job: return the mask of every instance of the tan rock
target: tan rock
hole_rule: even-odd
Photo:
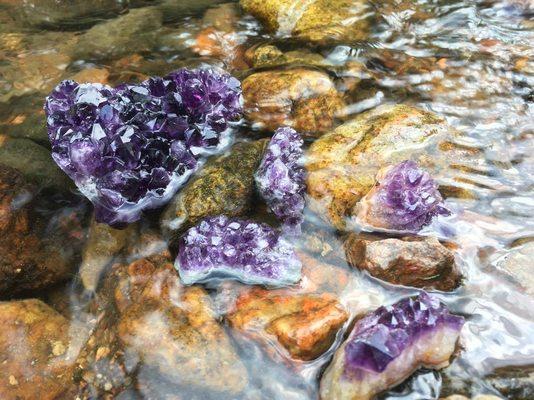
[[[308,173],[307,186],[310,197],[309,207],[340,230],[344,228],[356,204],[375,185],[375,176],[381,167],[408,159],[415,160],[439,181],[441,194],[464,197],[471,194],[460,181],[456,182],[457,170],[462,168],[462,160],[475,159],[475,151],[450,142],[456,133],[445,121],[434,114],[410,106],[400,105],[384,105],[362,114],[321,137],[312,144],[307,154],[306,166]]]
[[[280,126],[285,125],[290,126],[302,133],[313,135],[326,131],[332,127],[334,120],[342,111],[344,104],[341,94],[337,92],[334,83],[326,73],[317,70],[304,68],[295,68],[286,70],[268,71],[255,73],[247,77],[242,83],[243,93],[245,100],[245,114],[252,122],[267,130],[274,130]]]
[[[534,296],[534,276],[533,272],[534,246],[534,242],[531,241],[510,250],[503,254],[498,254],[494,263],[497,269],[503,272],[515,283],[522,288],[524,292],[531,296]]]
[[[239,297],[236,303],[235,310],[228,317],[230,324],[235,328],[241,330],[258,339],[268,342],[268,335],[274,335],[291,357],[304,360],[311,360],[318,357],[332,345],[337,332],[347,319],[348,314],[332,295],[306,295],[276,294],[272,292],[260,289],[254,289]]]
[[[259,20],[268,31],[286,36],[291,35],[303,40],[315,42],[323,42],[339,40],[366,40],[370,22],[364,17],[370,6],[364,1],[330,0],[311,0],[307,1],[297,0],[241,0],[241,4],[245,11],[251,14]]]
[[[67,351],[69,343],[69,324],[66,319],[45,304],[38,300],[31,299],[19,301],[0,302],[0,323],[2,327],[0,335],[0,399],[5,400],[33,399],[52,400],[63,398],[70,389],[72,384],[71,375],[74,364],[74,360]]]
[[[447,291],[453,290],[459,285],[460,275],[454,260],[454,254],[435,238],[425,237],[406,237],[401,239],[369,240],[356,234],[349,234],[344,244],[348,265],[366,271],[372,276],[394,284]]]

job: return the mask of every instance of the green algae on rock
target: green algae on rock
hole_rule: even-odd
[[[161,226],[173,242],[187,229],[195,225],[201,220],[209,216],[214,216],[222,214],[229,216],[240,216],[246,213],[251,207],[254,194],[254,174],[260,162],[267,144],[266,139],[256,141],[239,143],[233,146],[229,153],[209,160],[199,173],[180,190],[165,208],[160,221]]]
[[[366,39],[370,25],[366,14],[370,6],[363,0],[352,1],[343,0],[241,0],[241,4],[245,11],[251,14],[259,20],[267,31],[285,36],[293,36],[306,41],[317,42],[344,41],[357,41]]]

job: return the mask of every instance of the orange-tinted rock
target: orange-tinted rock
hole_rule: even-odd
[[[242,84],[246,116],[253,123],[267,130],[274,130],[280,126],[287,125],[304,134],[316,135],[331,128],[337,115],[341,113],[344,103],[341,94],[336,90],[333,80],[325,73],[317,70],[304,68],[295,68],[286,70],[268,71],[255,73],[247,77]]]
[[[268,340],[268,335],[274,335],[282,346],[287,350],[291,357],[304,360],[310,360],[318,357],[331,346],[339,329],[348,318],[348,314],[341,305],[332,295],[325,294],[321,295],[280,294],[259,289],[255,289],[240,296],[236,302],[235,311],[229,315],[228,319],[233,327],[260,339]]]
[[[77,253],[84,239],[83,232],[80,225],[80,210],[72,209],[67,209],[51,217],[35,212],[34,207],[39,200],[34,198],[35,189],[32,185],[28,185],[21,175],[16,170],[3,166],[0,170],[0,255],[0,297],[4,298],[27,291],[46,288],[56,283],[70,278],[76,266]]]
[[[39,300],[32,299],[19,301],[0,302],[0,324],[3,328],[0,332],[0,399],[5,400],[19,400],[24,399],[57,400],[65,398],[73,398],[67,395],[72,383],[71,375],[75,357],[69,351],[69,323],[65,318]]]
[[[428,289],[434,289],[446,291],[451,291],[459,285],[461,277],[455,264],[453,253],[439,242],[436,238],[407,237],[400,239],[393,238],[382,240],[367,240],[355,234],[349,234],[344,244],[347,260],[350,265],[356,268],[367,271],[370,275],[391,283]]]
[[[132,380],[132,371],[136,370],[136,382],[144,388],[156,387],[167,395],[185,389],[203,393],[204,398],[216,398],[238,395],[247,385],[247,373],[224,331],[217,321],[208,294],[200,287],[183,287],[165,251],[136,261],[128,265],[115,265],[106,278],[98,295],[105,304],[100,321],[78,361],[79,367],[76,375],[80,377],[81,397],[86,398],[91,390],[116,395],[136,384]]]

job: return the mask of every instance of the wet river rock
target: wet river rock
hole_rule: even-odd
[[[49,400],[74,397],[66,394],[72,389],[71,375],[74,364],[74,359],[68,350],[71,333],[69,323],[64,317],[39,300],[31,299],[22,301],[0,302],[0,324],[3,328],[0,332],[0,399],[5,400],[36,399]]]
[[[505,367],[498,369],[490,375],[486,377],[489,383],[504,396],[508,399],[521,400],[528,400],[534,398],[534,365],[528,366]]]
[[[240,3],[244,10],[259,20],[267,31],[287,36],[293,36],[306,41],[317,42],[327,42],[339,40],[348,40],[352,41],[365,40],[368,34],[369,26],[369,21],[365,18],[365,14],[368,10],[368,4],[362,0],[355,1],[339,0],[316,0],[312,1],[292,0],[241,0]]]
[[[406,237],[399,239],[392,238],[383,240],[367,240],[355,234],[349,234],[344,244],[347,261],[353,267],[367,271],[370,275],[391,283],[428,289],[434,289],[446,291],[451,291],[459,285],[460,275],[456,266],[453,253],[439,242],[436,238],[426,237]]]
[[[169,261],[169,254],[164,252],[134,262],[128,265],[116,265],[105,279],[99,295],[107,302],[99,323],[79,359],[75,376],[79,379],[81,398],[89,398],[88,389],[91,385],[98,388],[101,393],[111,393],[115,395],[132,388],[142,392],[144,386],[160,387],[160,391],[168,390],[167,395],[174,393],[185,393],[189,390],[201,391],[205,398],[233,397],[239,394],[247,384],[247,373],[223,329],[218,323],[208,295],[201,287],[184,288],[181,284],[177,275]],[[135,380],[130,379],[134,370]]]
[[[503,254],[496,254],[494,264],[497,269],[504,274],[527,294],[534,297],[534,277],[532,267],[532,261],[534,258],[534,243],[532,241],[511,249]]]
[[[2,256],[0,260],[0,299],[32,290],[43,289],[71,277],[77,264],[77,255],[85,237],[81,228],[84,213],[82,209],[75,208],[63,210],[52,215],[42,214],[36,211],[36,206],[41,205],[40,198],[36,197],[36,190],[34,185],[28,184],[19,172],[9,167],[1,167],[0,172],[0,252]]]
[[[274,130],[283,125],[291,126],[300,133],[314,135],[326,131],[332,127],[334,120],[341,112],[344,106],[344,102],[340,93],[336,90],[333,80],[324,72],[318,70],[305,68],[296,68],[292,69],[258,72],[247,77],[242,84],[243,94],[245,101],[245,116],[259,127],[269,130]]]
[[[440,177],[436,172],[445,172],[451,161],[452,154],[457,154],[457,146],[448,142],[455,132],[443,119],[432,113],[404,105],[384,105],[359,115],[350,121],[327,133],[313,143],[308,151],[306,167],[308,171],[307,187],[310,198],[309,207],[339,229],[345,228],[348,219],[352,214],[357,203],[375,184],[375,176],[381,167],[409,159],[417,161],[421,167],[427,169],[438,182],[442,191]],[[452,187],[457,190],[463,195],[461,188]],[[441,193],[447,195],[451,190]]]
[[[257,141],[238,143],[231,149],[229,153],[209,160],[196,176],[182,188],[166,207],[161,218],[161,227],[174,242],[185,230],[195,225],[201,220],[209,216],[214,216],[222,214],[229,216],[239,216],[244,214],[250,209],[255,189],[254,182],[254,174],[260,162],[267,143],[266,139]]]
[[[273,335],[289,354],[293,358],[304,360],[313,360],[329,349],[333,342],[337,332],[347,319],[348,315],[344,308],[332,295],[326,294],[319,295],[299,294],[282,294],[261,289],[254,289],[239,297],[236,303],[235,310],[228,317],[230,324],[236,329],[240,330],[254,338],[268,342],[268,336]]]

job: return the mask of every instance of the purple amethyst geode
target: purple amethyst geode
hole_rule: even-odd
[[[228,139],[229,123],[239,118],[242,110],[240,82],[229,75],[217,72],[211,69],[180,69],[163,78],[153,77],[139,84],[124,84],[115,88],[100,84],[79,84],[73,81],[62,81],[47,98],[44,106],[47,116],[48,134],[52,147],[52,156],[56,162],[74,181],[82,193],[94,203],[96,220],[118,227],[139,219],[142,211],[160,206],[169,200],[195,169],[203,156],[219,150]]]
[[[360,201],[358,216],[359,220],[374,227],[404,231],[417,232],[432,221],[436,215],[449,215],[450,213],[443,205],[443,200],[438,190],[438,186],[429,173],[419,168],[415,161],[404,161],[396,165],[384,168],[377,173],[377,185]]]
[[[191,284],[219,278],[224,279],[235,279],[248,284],[261,284],[273,286],[282,286],[299,282],[301,273],[301,262],[297,257],[292,246],[281,237],[278,232],[268,225],[239,219],[230,219],[224,215],[206,219],[196,226],[188,230],[180,239],[178,255],[175,264],[182,281],[186,284]]]
[[[285,228],[289,228],[293,231],[298,230],[303,219],[305,184],[305,173],[302,165],[303,149],[303,141],[299,134],[293,129],[288,127],[282,127],[277,129],[268,146],[255,176],[255,180],[259,192],[278,219],[283,223]]]
[[[346,341],[337,352],[321,381],[321,399],[370,399],[377,394],[401,382],[421,366],[437,369],[447,366],[456,346],[464,321],[462,317],[451,314],[439,300],[423,292],[416,297],[403,299],[392,305],[379,308],[358,321]]]

